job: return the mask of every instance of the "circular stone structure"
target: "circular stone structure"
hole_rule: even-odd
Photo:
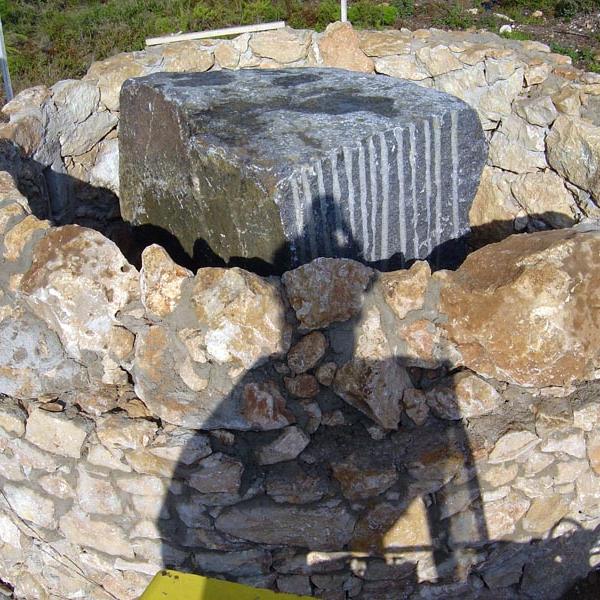
[[[121,91],[120,152],[121,207],[124,218],[138,225],[150,224],[173,234],[188,254],[199,260],[216,255],[227,263],[240,259],[257,259],[278,270],[300,265],[319,256],[348,257],[384,266],[419,258],[446,263],[452,255],[460,254],[460,238],[468,232],[468,213],[488,151],[477,113],[459,98],[405,81],[332,69],[284,69],[199,73],[158,73],[126,81]]]

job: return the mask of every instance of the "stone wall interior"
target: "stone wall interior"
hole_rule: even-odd
[[[598,564],[600,537],[600,231],[600,75],[580,72],[541,43],[508,41],[487,33],[455,33],[436,30],[360,32],[337,22],[322,33],[289,29],[151,48],[94,63],[84,78],[25,90],[2,109],[8,119],[0,128],[0,588],[19,599],[136,599],[163,566],[326,600],[473,599],[558,599]],[[279,275],[263,276],[235,265],[201,266],[181,243],[179,255],[150,227],[128,227],[119,208],[119,129],[121,88],[163,79],[163,72],[205,72],[212,78],[229,78],[228,70],[296,67],[347,69],[387,80],[394,77],[458,97],[477,113],[490,152],[468,215],[471,252],[455,270],[434,269],[423,259],[387,272],[349,258],[318,257]]]

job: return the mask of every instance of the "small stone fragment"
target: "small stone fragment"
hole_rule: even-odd
[[[82,509],[87,513],[109,515],[117,515],[122,513],[122,506],[117,494],[109,480],[104,477],[95,476],[88,472],[84,468],[80,467],[77,488],[77,500]]]
[[[12,433],[20,437],[25,431],[25,421],[27,416],[24,410],[18,405],[16,401],[9,398],[3,398],[0,402],[0,428],[7,432]]]
[[[319,383],[324,386],[329,387],[332,383],[334,379],[337,368],[336,363],[332,362],[328,362],[318,367],[316,371],[316,377]]]
[[[323,356],[327,348],[327,340],[323,334],[318,331],[314,331],[304,337],[289,350],[287,357],[288,364],[294,374],[301,374],[314,368],[319,362]]]
[[[428,283],[431,276],[431,269],[426,261],[417,261],[407,270],[400,270],[381,274],[374,286],[380,288],[386,302],[398,319],[404,319],[409,312],[423,308]]]
[[[268,465],[295,459],[306,447],[309,443],[310,439],[302,430],[295,426],[292,426],[285,429],[277,439],[261,448],[257,454],[259,464]]]
[[[421,390],[414,388],[409,388],[404,391],[402,402],[407,415],[417,426],[423,425],[427,420],[429,413],[429,407],[427,403],[425,393]]]
[[[308,374],[302,374],[295,377],[285,377],[284,380],[287,391],[292,395],[301,398],[312,398],[319,394],[319,385],[316,378],[312,375]]]
[[[243,391],[243,397],[242,414],[250,425],[252,429],[263,430],[279,429],[288,425],[295,421],[294,415],[286,408],[286,402],[275,382],[271,381],[266,381],[261,383],[250,383],[245,385]]]
[[[392,486],[398,480],[398,474],[394,465],[384,460],[378,460],[360,453],[354,453],[340,462],[332,463],[332,470],[334,478],[340,483],[343,495],[348,499],[352,501],[371,498],[382,493]]]
[[[148,445],[155,435],[158,427],[153,422],[143,419],[132,419],[118,413],[105,416],[97,420],[97,434],[102,444],[109,448],[126,449],[137,449]]]

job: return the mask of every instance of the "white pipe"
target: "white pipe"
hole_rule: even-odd
[[[347,0],[341,0],[341,21],[346,23],[347,19]]]
[[[183,41],[218,37],[228,35],[235,35],[245,33],[280,29],[285,27],[285,21],[274,22],[261,24],[240,26],[226,28],[208,31],[173,35],[164,36],[146,39],[146,46],[151,46]]]
[[[13,100],[13,93],[7,59],[7,54],[5,45],[1,19],[0,20],[0,67],[4,84],[5,94],[7,101]]]

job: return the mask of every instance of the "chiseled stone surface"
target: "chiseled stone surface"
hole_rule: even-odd
[[[174,75],[161,73],[127,81],[122,90],[120,134],[121,205],[124,217],[138,224],[151,223],[172,232],[190,255],[196,253],[200,239],[209,251],[228,261],[235,257],[258,258],[280,269],[305,263],[318,256],[347,256],[373,262],[398,257],[402,260],[427,257],[443,243],[446,256],[452,253],[449,243],[468,232],[468,210],[487,154],[485,142],[477,114],[457,98],[420,88],[412,83],[329,70],[248,71]],[[141,155],[133,150],[139,146],[148,150]]]

